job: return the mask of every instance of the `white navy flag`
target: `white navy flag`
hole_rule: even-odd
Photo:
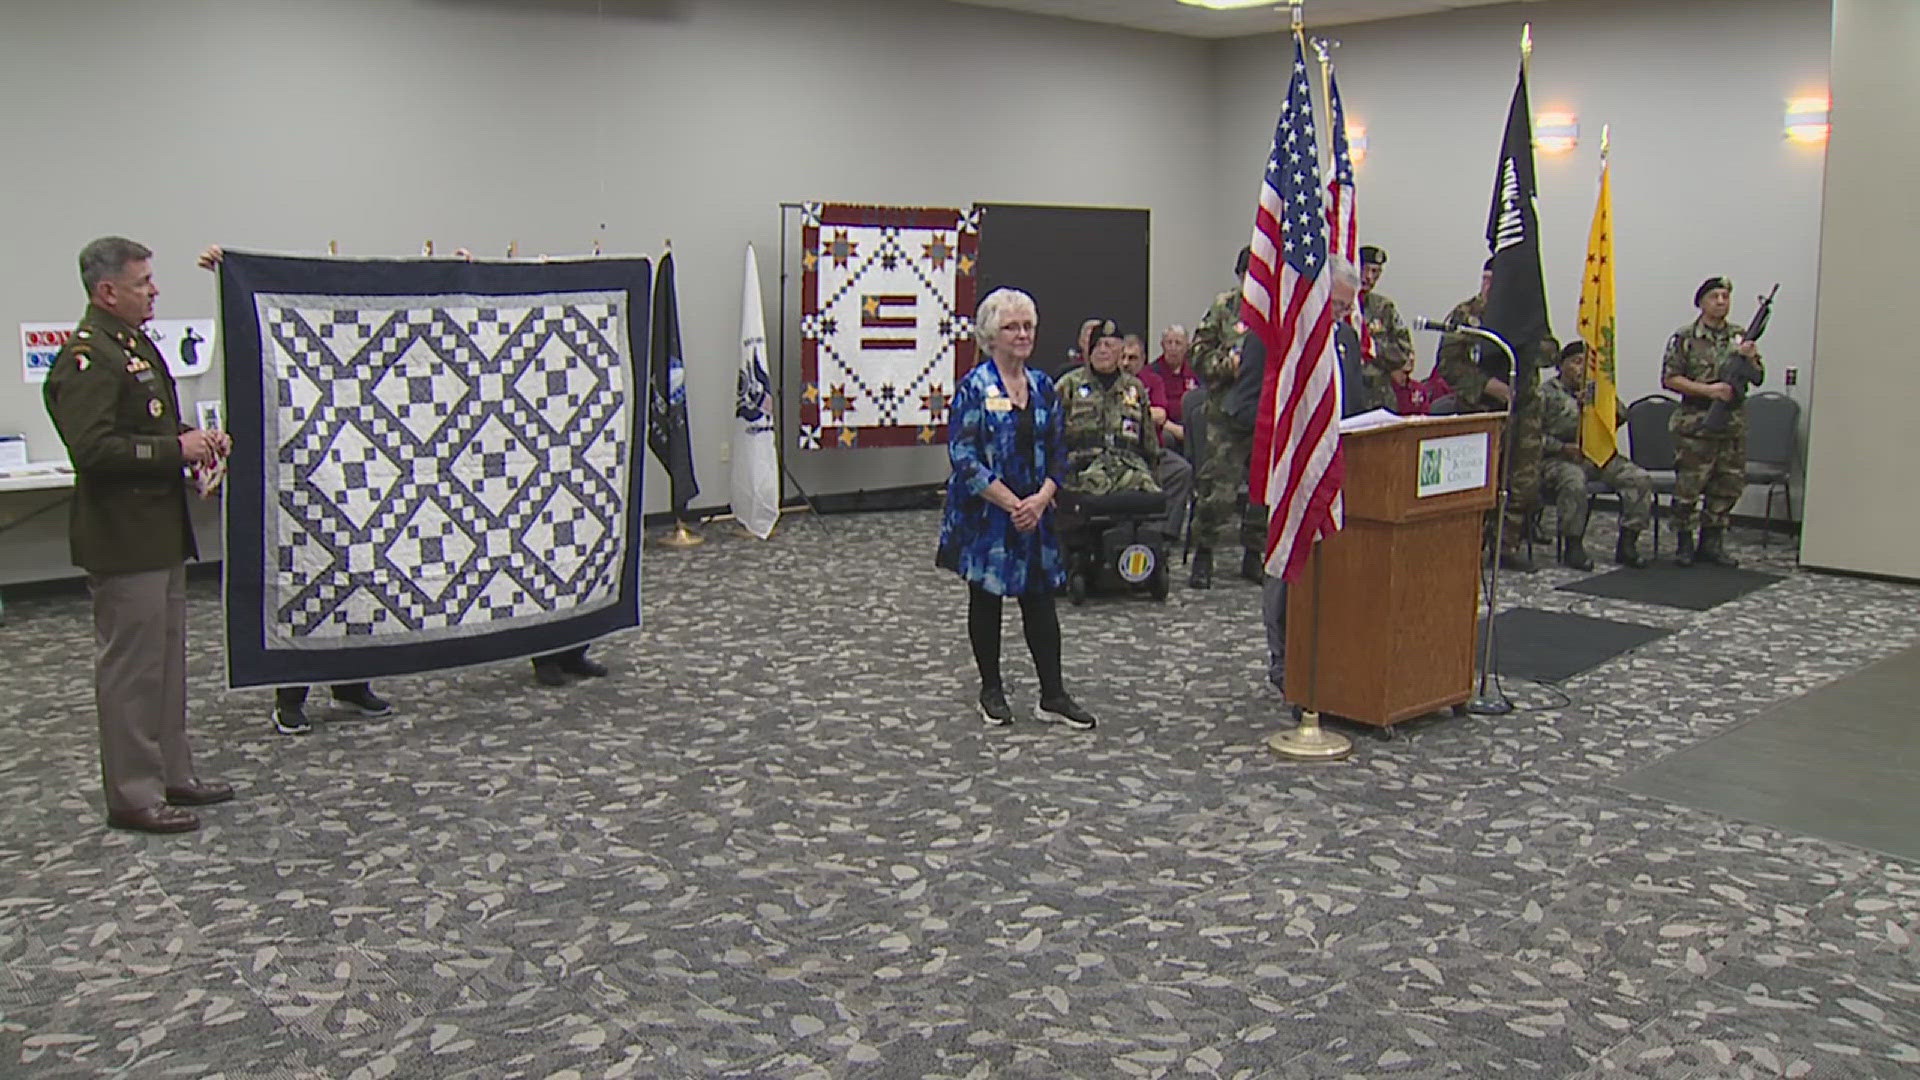
[[[755,250],[750,243],[746,248],[742,306],[741,357],[737,381],[736,418],[731,457],[731,504],[735,517],[751,534],[766,540],[778,521],[780,494],[778,452],[774,421],[774,401],[766,348],[766,337]]]

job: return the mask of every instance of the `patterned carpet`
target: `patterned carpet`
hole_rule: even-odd
[[[0,648],[13,667],[0,706],[0,774],[16,797],[0,813],[0,1070],[6,1076],[273,1077],[1082,1077],[1899,1076],[1920,1068],[1920,868],[1849,848],[1713,818],[1610,788],[1621,775],[1920,639],[1914,589],[1803,573],[1705,614],[1554,592],[1572,570],[1508,578],[1505,602],[1674,628],[1676,633],[1554,688],[1509,682],[1522,711],[1507,718],[1415,721],[1389,742],[1361,734],[1351,762],[1309,767],[1280,763],[1261,747],[1280,710],[1266,684],[1254,586],[1062,607],[1070,685],[1103,721],[1080,735],[1033,723],[1034,684],[1010,605],[1007,669],[1020,725],[995,731],[975,719],[962,587],[931,565],[936,516],[904,513],[788,521],[770,545],[735,538],[646,556],[646,627],[598,647],[614,677],[543,692],[520,663],[380,683],[400,709],[389,721],[328,720],[303,740],[271,733],[266,695],[218,689],[219,604],[208,586],[193,594],[191,697],[202,771],[243,789],[185,838],[134,837],[101,827],[87,663],[87,604],[78,597],[10,602]],[[1749,562],[1790,571],[1791,555],[1736,531]]]

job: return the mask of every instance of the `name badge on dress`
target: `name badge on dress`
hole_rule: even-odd
[[[988,412],[1003,413],[1012,411],[1013,403],[1009,398],[997,396],[990,396],[985,399],[984,404]]]

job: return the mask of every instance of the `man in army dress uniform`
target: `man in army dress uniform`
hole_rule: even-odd
[[[1561,563],[1574,569],[1589,570],[1594,566],[1583,542],[1589,515],[1586,483],[1595,478],[1611,487],[1621,499],[1621,524],[1613,561],[1633,568],[1646,565],[1638,550],[1638,537],[1650,525],[1653,499],[1651,477],[1626,457],[1616,453],[1602,466],[1595,466],[1582,449],[1580,439],[1583,405],[1586,401],[1586,342],[1574,341],[1561,350],[1558,376],[1541,383],[1542,449],[1542,497],[1553,496],[1557,509]],[[1614,427],[1624,424],[1625,414],[1616,401]]]
[[[82,320],[59,354],[44,387],[45,403],[76,471],[69,533],[73,560],[88,573],[95,631],[95,693],[108,824],[112,827],[162,833],[191,831],[200,823],[186,807],[218,803],[234,797],[229,784],[195,778],[186,731],[185,628],[185,559],[198,556],[188,513],[184,466],[211,462],[231,445],[225,434],[193,428],[183,423],[173,380],[157,347],[139,328],[153,316],[155,298],[150,249],[122,237],[91,241],[79,254],[80,271],[90,301]]]
[[[1121,336],[1111,320],[1101,319],[1091,336],[1088,362],[1063,373],[1055,387],[1064,415],[1064,436],[1068,454],[1067,489],[1083,495],[1106,495],[1124,492],[1162,492],[1156,473],[1162,454],[1151,417],[1147,388],[1137,377],[1120,369]],[[1170,497],[1179,496],[1184,507],[1185,491],[1168,493]]]
[[[1441,337],[1436,368],[1455,394],[1459,412],[1509,412],[1507,509],[1498,557],[1503,568],[1530,572],[1534,567],[1522,550],[1527,520],[1538,500],[1542,448],[1538,380],[1531,370],[1513,372],[1520,389],[1517,396],[1508,381],[1492,372],[1507,367],[1504,354],[1495,357],[1482,352],[1483,342],[1470,335],[1449,332]],[[1479,294],[1454,306],[1446,320],[1449,325],[1481,326],[1492,278],[1492,258],[1484,263]],[[1556,363],[1559,344],[1548,339],[1535,355],[1517,354],[1517,364],[1532,367]]]
[[[1388,256],[1383,248],[1369,245],[1361,247],[1359,308],[1372,347],[1365,375],[1375,398],[1389,408],[1395,403],[1393,385],[1411,378],[1415,360],[1412,335],[1391,299],[1377,290]]]
[[[1213,549],[1225,545],[1229,538],[1241,486],[1248,478],[1253,440],[1252,427],[1243,427],[1229,415],[1225,403],[1239,369],[1241,344],[1247,329],[1239,319],[1240,290],[1251,256],[1250,249],[1243,248],[1236,262],[1236,287],[1218,295],[1194,334],[1190,361],[1208,391],[1205,404],[1206,458],[1196,465],[1196,493],[1194,520],[1194,554],[1189,586],[1198,590],[1212,587]],[[1254,582],[1263,581],[1263,550],[1266,531],[1266,508],[1249,504],[1240,515],[1239,537],[1243,550],[1241,577]]]
[[[1756,343],[1745,339],[1745,328],[1728,322],[1732,284],[1728,278],[1717,276],[1702,282],[1693,298],[1701,316],[1674,333],[1667,344],[1662,367],[1662,385],[1683,397],[1670,422],[1677,449],[1675,498],[1678,564],[1690,567],[1696,560],[1726,566],[1738,564],[1724,549],[1724,535],[1732,509],[1745,487],[1746,423],[1744,403],[1734,404],[1725,430],[1709,433],[1704,424],[1714,401],[1733,403],[1736,389],[1721,377],[1722,366],[1731,354],[1743,355],[1764,376]],[[1699,517],[1698,547],[1694,542],[1696,513]],[[1705,508],[1701,514],[1696,505],[1704,492]]]

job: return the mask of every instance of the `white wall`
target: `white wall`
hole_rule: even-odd
[[[10,236],[0,251],[0,326],[11,339],[20,320],[75,319],[83,305],[73,258],[90,237],[121,232],[155,247],[163,317],[212,314],[213,280],[191,266],[204,243],[286,251],[414,254],[425,239],[499,256],[516,239],[522,254],[585,252],[600,235],[606,251],[654,253],[671,237],[676,255],[701,506],[726,502],[743,244],[758,245],[769,321],[776,313],[780,201],[812,198],[957,207],[987,201],[1152,207],[1153,320],[1193,320],[1219,277],[1198,161],[1211,151],[1206,43],[922,0],[159,0],[44,0],[0,5],[0,135],[14,155],[0,177]],[[792,454],[797,475],[816,493],[941,480],[943,449]],[[59,444],[13,349],[0,381],[0,432],[25,432],[35,457],[59,456]],[[648,510],[666,508],[664,473],[650,463]],[[186,398],[219,394],[213,373],[182,387]]]
[[[1913,362],[1910,254],[1920,242],[1920,193],[1913,183],[1920,155],[1920,5],[1910,0],[1836,0],[1833,37],[1833,134],[1829,152],[1816,355],[1821,372],[1809,446],[1807,507],[1802,557],[1807,565],[1920,579],[1920,505],[1914,501],[1914,403],[1920,400],[1920,367]]]
[[[1477,289],[1495,164],[1517,71],[1521,26],[1531,20],[1535,47],[1529,85],[1535,112],[1570,111],[1580,117],[1581,145],[1568,155],[1537,155],[1545,269],[1554,330],[1565,340],[1575,333],[1579,280],[1596,192],[1601,124],[1611,123],[1620,383],[1623,401],[1658,390],[1661,355],[1670,332],[1693,318],[1692,292],[1706,276],[1724,272],[1736,281],[1735,318],[1746,320],[1758,294],[1781,282],[1776,314],[1761,346],[1770,366],[1768,386],[1806,402],[1810,383],[1823,151],[1783,139],[1785,101],[1827,86],[1829,0],[1614,0],[1489,7],[1328,29],[1342,44],[1333,55],[1350,121],[1366,125],[1370,146],[1357,178],[1362,241],[1386,246],[1391,258],[1381,287],[1405,313],[1439,316]],[[1214,77],[1219,150],[1215,248],[1234,250],[1250,234],[1254,194],[1285,83],[1290,45],[1283,34],[1224,45]],[[1422,372],[1431,365],[1436,337],[1417,334]],[[1800,367],[1800,385],[1784,387],[1787,365]],[[1758,513],[1760,499],[1751,494],[1740,511]]]

